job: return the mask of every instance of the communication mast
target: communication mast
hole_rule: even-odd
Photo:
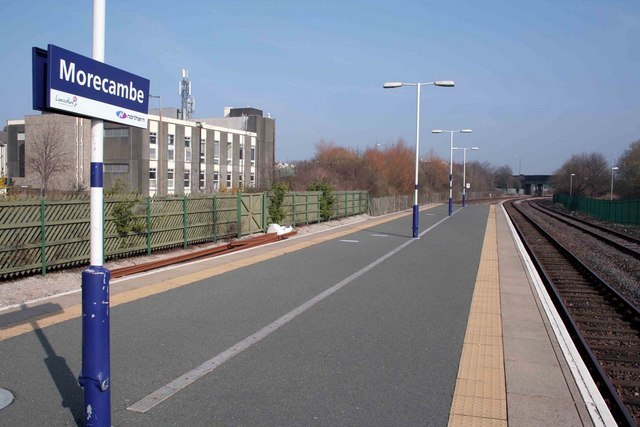
[[[182,100],[181,111],[182,119],[185,120],[191,119],[195,110],[195,99],[192,95],[191,88],[191,83],[188,77],[188,69],[182,69],[182,79],[179,83],[179,94]]]

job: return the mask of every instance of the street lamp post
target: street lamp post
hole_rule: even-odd
[[[469,150],[479,150],[479,147],[453,147],[454,150],[463,150],[463,175],[462,198],[462,207],[466,207],[466,152]]]
[[[450,217],[453,212],[452,200],[453,184],[453,172],[452,168],[453,156],[453,133],[471,133],[472,131],[471,129],[451,130],[437,130],[432,130],[432,133],[443,133],[447,132],[450,133],[450,161],[449,165],[450,169],[449,178],[449,200],[448,213]]]
[[[419,144],[420,122],[420,90],[421,86],[431,85],[443,87],[454,87],[454,81],[434,81],[436,82],[423,83],[387,82],[383,84],[383,88],[388,89],[397,88],[403,86],[417,86],[417,91],[416,136],[415,171],[414,188],[413,222],[412,227],[412,234],[413,238],[418,238],[419,212],[418,190],[419,186],[418,174],[419,170]]]
[[[156,143],[156,149],[157,163],[158,165],[156,169],[156,190],[155,194],[162,195],[161,188],[162,180],[160,179],[161,175],[160,173],[162,156],[161,158],[162,148],[164,143],[162,137],[163,116],[162,115],[163,106],[162,95],[153,95],[149,94],[149,98],[155,98],[159,99],[159,104],[160,108],[159,113],[159,120],[157,136]]]
[[[611,182],[610,197],[610,201],[612,201],[613,193],[614,175],[615,171],[619,169],[620,168],[616,166],[611,168]]]
[[[575,173],[571,173],[570,176],[570,197],[572,197],[572,186],[573,176],[575,176]]]

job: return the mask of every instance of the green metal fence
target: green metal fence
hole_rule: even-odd
[[[554,194],[553,201],[561,204],[573,211],[581,211],[588,215],[607,221],[622,224],[640,225],[640,200],[605,200],[574,196],[570,196],[565,194]]]
[[[264,231],[270,221],[267,208],[270,199],[267,193],[237,194],[136,199],[130,198],[106,198],[104,204],[104,253],[106,259],[142,254],[174,247],[185,247],[195,244],[245,236]],[[90,253],[90,200],[75,200],[59,201],[36,200],[32,201],[0,201],[0,279],[23,274],[44,273],[52,269],[88,264]],[[287,215],[286,224],[303,225],[321,221],[320,208],[321,192],[296,192],[287,194],[283,207]],[[333,218],[360,214],[368,211],[367,192],[334,192]],[[117,226],[123,220],[118,216],[119,206],[132,202],[130,225],[133,231],[122,232]]]

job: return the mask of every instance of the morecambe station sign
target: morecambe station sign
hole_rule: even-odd
[[[146,79],[54,45],[48,45],[48,51],[33,47],[33,108],[37,110],[59,112],[79,116],[95,118],[141,128],[147,128],[147,119],[150,81]]]

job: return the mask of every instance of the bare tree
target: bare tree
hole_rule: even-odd
[[[505,190],[505,192],[514,185],[515,181],[511,167],[507,165],[502,165],[504,166],[497,167],[494,172],[494,182],[496,188],[500,188]]]
[[[574,154],[569,160],[565,161],[559,169],[555,171],[551,178],[551,184],[557,191],[567,193],[571,192],[575,196],[583,196],[595,198],[602,196],[608,193],[609,189],[610,171],[605,158],[601,153],[584,153],[580,154]]]
[[[618,192],[621,198],[636,198],[640,197],[640,139],[631,144],[621,157],[618,164],[619,168],[618,178]]]
[[[41,196],[45,195],[51,180],[60,175],[69,167],[69,154],[65,148],[64,143],[64,133],[58,122],[48,117],[42,124],[35,127],[28,142],[25,161],[27,166],[37,178],[39,182]]]

